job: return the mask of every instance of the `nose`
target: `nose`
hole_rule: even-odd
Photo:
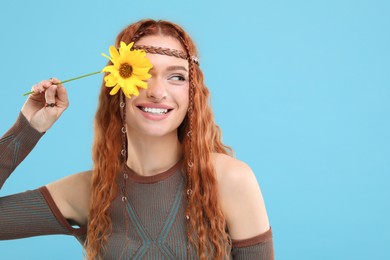
[[[159,102],[163,100],[167,97],[167,90],[164,81],[160,79],[157,77],[153,77],[148,80],[148,87],[146,90],[147,97],[155,102]]]

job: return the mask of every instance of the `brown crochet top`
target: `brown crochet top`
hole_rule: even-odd
[[[196,252],[191,249],[190,255],[186,255],[185,209],[186,209],[185,178],[179,162],[170,169],[155,176],[140,176],[127,167],[122,170],[122,174],[118,174],[117,182],[121,185],[123,172],[129,175],[127,186],[127,198],[126,205],[122,202],[120,194],[112,203],[109,210],[112,220],[112,232],[102,252],[105,259],[198,259]],[[73,235],[83,244],[85,240],[87,230],[83,227],[79,228],[72,227],[60,212],[46,187],[42,187],[38,189],[0,198],[0,240],[21,238],[40,235],[57,234]],[[16,123],[0,140],[0,187],[16,167],[27,155],[31,151],[42,135],[32,128],[21,113]],[[272,233],[271,229],[265,233],[252,238],[239,241],[233,241],[231,259],[273,259],[273,250]]]

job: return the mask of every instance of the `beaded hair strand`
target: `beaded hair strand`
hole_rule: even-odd
[[[122,142],[121,156],[123,161],[123,166],[126,165],[128,156],[127,153],[127,136],[126,119],[125,121],[126,115],[126,104],[125,99],[126,99],[125,95],[121,92],[120,93],[120,102],[119,104],[122,120],[121,134]],[[128,237],[129,231],[129,220],[126,208],[127,198],[127,183],[128,175],[125,171],[123,174],[123,178],[122,187],[120,187],[121,193],[122,193],[122,197],[121,199],[123,203],[123,213],[125,220],[125,222],[126,242],[129,242],[129,235]],[[121,253],[124,254],[124,251]]]
[[[187,235],[187,256],[189,256],[190,246],[190,238],[191,234],[190,233],[191,229],[190,224],[190,207],[189,207],[191,199],[192,191],[192,173],[194,164],[193,163],[193,140],[192,136],[193,132],[193,109],[194,103],[193,101],[195,88],[193,76],[193,65],[190,53],[189,54],[189,49],[187,45],[184,40],[180,37],[181,42],[185,46],[187,54],[187,58],[189,65],[189,79],[190,89],[188,114],[189,120],[189,131],[187,132],[187,136],[189,139],[190,149],[189,158],[187,164],[187,207],[186,211]]]

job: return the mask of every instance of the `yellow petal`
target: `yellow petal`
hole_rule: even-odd
[[[123,42],[120,42],[120,46],[119,51],[120,55],[122,55],[126,53],[127,52],[129,52],[132,45],[131,42],[129,45],[125,45],[127,44]]]
[[[133,95],[138,96],[139,95],[139,91],[138,88],[135,88],[133,92]]]
[[[134,88],[136,88],[134,84],[134,79],[135,78],[131,77],[125,80],[124,81],[124,86],[126,90],[128,93],[132,93]]]
[[[135,50],[135,52],[138,56],[139,54],[139,57],[143,58],[146,54],[147,53],[143,50]]]
[[[101,70],[104,72],[110,72],[111,73],[117,70],[114,65],[109,65],[105,67]]]
[[[134,66],[138,67],[147,68],[151,68],[154,66],[150,63],[149,59],[145,58],[141,58],[143,59],[139,59],[134,62]]]
[[[119,55],[119,53],[117,49],[118,48],[113,47],[115,46],[110,46],[109,51],[112,58],[114,60],[118,59]]]
[[[136,78],[135,78],[134,82],[136,86],[142,88],[146,89],[147,87],[147,83],[143,81]]]
[[[120,88],[119,84],[118,86],[117,84],[110,92],[109,94],[111,95],[115,95],[118,91]]]
[[[122,41],[120,43],[120,50],[122,48],[126,48],[126,43]]]
[[[150,69],[149,68],[135,67],[134,65],[133,70],[133,74],[139,76],[146,74],[148,74],[148,73]]]
[[[132,94],[132,90],[128,88],[124,87],[123,89],[122,87],[122,90],[125,95],[125,96],[130,98]]]
[[[137,87],[135,83],[135,77],[134,79],[133,77],[129,79],[125,82],[127,91],[132,95],[134,95],[138,96],[139,94],[138,88]]]
[[[112,87],[116,85],[117,83],[117,79],[114,75],[110,74],[106,76],[105,75],[104,81],[105,79],[105,85],[108,87]]]
[[[136,61],[140,58],[135,55],[134,56],[134,51],[130,51],[132,52],[127,52],[122,54],[123,60],[124,60],[129,63],[133,65],[134,63],[135,65]]]
[[[135,75],[138,79],[143,80],[143,81],[148,79],[151,78],[151,74],[145,74],[141,75]]]
[[[123,89],[125,85],[125,79],[121,78],[123,77],[118,77],[117,80],[117,84]]]
[[[103,53],[101,55],[108,59],[112,62],[114,61],[110,58],[110,57]]]

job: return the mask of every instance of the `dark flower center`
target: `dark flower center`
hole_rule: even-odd
[[[122,63],[119,69],[119,73],[122,78],[129,78],[132,74],[132,70],[133,72],[132,66],[127,63],[124,63],[123,65]]]

